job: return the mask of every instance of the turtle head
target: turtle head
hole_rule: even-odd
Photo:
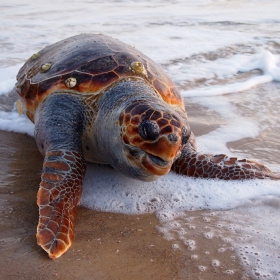
[[[119,121],[120,131],[120,136],[124,149],[124,153],[133,166],[140,169],[142,173],[148,180],[152,180],[169,172],[173,163],[180,155],[182,149],[189,139],[190,130],[184,118],[170,106],[163,102],[135,101],[124,109],[120,115]]]
[[[96,123],[99,126],[102,122],[102,128],[98,127],[98,137],[100,154],[111,165],[116,169],[127,176],[145,181],[152,181],[169,172],[173,163],[180,155],[183,148],[187,142],[191,132],[187,120],[185,112],[180,108],[169,105],[159,96],[155,92],[150,86],[142,83],[139,84],[131,82],[129,87],[132,92],[130,96],[126,95],[124,100],[117,98],[112,103],[112,96],[116,97],[117,89],[111,97],[110,101],[106,101],[106,105],[102,106],[102,112],[107,111]],[[119,91],[122,92],[127,88],[118,84]],[[137,95],[133,92],[137,89]]]

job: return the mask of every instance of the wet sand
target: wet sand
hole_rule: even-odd
[[[247,279],[232,248],[228,248],[220,257],[223,261],[221,266],[210,265],[218,249],[223,245],[223,241],[217,236],[210,241],[193,231],[193,236],[197,241],[198,246],[196,252],[188,250],[180,250],[172,247],[173,242],[165,239],[157,229],[159,223],[154,214],[137,215],[128,215],[98,212],[81,207],[76,210],[75,235],[74,243],[67,253],[56,260],[49,259],[47,255],[36,243],[36,229],[38,217],[38,211],[36,203],[36,195],[40,179],[40,175],[43,158],[38,151],[34,139],[26,135],[0,131],[0,256],[0,279],[159,279]],[[199,135],[215,128],[216,124],[210,121],[206,115],[205,123],[201,119],[194,132]],[[190,212],[190,216],[197,216],[194,222],[197,227],[204,227],[203,214],[208,211]],[[191,122],[196,123],[195,116]],[[199,254],[199,263],[196,258]],[[229,271],[234,271],[233,275]]]

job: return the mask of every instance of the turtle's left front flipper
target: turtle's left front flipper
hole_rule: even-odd
[[[223,154],[216,155],[200,153],[193,150],[191,146],[187,144],[182,151],[181,155],[175,162],[172,167],[172,168],[176,173],[193,177],[202,178],[214,178],[226,180],[260,179],[269,178],[275,180],[280,180],[280,175],[275,173],[263,165],[254,161],[245,159],[238,160],[237,158],[230,158]]]
[[[74,225],[74,210],[80,201],[82,190],[82,184],[86,167],[82,151],[82,138],[84,123],[84,118],[83,105],[78,98],[68,94],[53,94],[48,97],[37,109],[35,117],[35,136],[38,147],[43,155],[45,155],[40,186],[37,197],[37,203],[39,207],[39,220],[37,230],[37,243],[48,253],[50,258],[56,258],[62,255],[71,246],[74,235],[73,231]]]

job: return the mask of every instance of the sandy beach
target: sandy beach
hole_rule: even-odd
[[[0,79],[0,280],[12,279],[95,279],[99,280],[114,279],[159,279],[209,280],[220,279],[249,280],[280,280],[280,225],[279,221],[280,195],[279,181],[263,180],[231,181],[195,179],[169,174],[148,185],[136,180],[124,177],[108,167],[90,166],[86,175],[81,206],[76,208],[75,235],[72,247],[60,258],[53,260],[37,245],[36,234],[38,219],[37,193],[40,181],[43,158],[37,149],[33,134],[33,125],[14,111],[17,95],[12,90],[15,84],[18,71],[26,59],[45,47],[68,37],[83,33],[106,34],[135,47],[161,65],[176,85],[184,97],[191,129],[197,138],[199,151],[217,154],[224,153],[232,157],[255,159],[275,171],[280,173],[280,126],[279,122],[280,102],[280,2],[272,0],[262,1],[214,0],[178,1],[138,1],[116,0],[94,1],[66,1],[62,0],[50,2],[14,0],[9,2],[1,1]],[[147,213],[133,215],[123,213]]]
[[[75,238],[74,244],[66,254],[56,260],[49,259],[47,255],[36,243],[36,230],[38,215],[38,211],[36,203],[36,195],[40,179],[40,175],[43,158],[37,149],[34,139],[28,135],[0,131],[0,249],[1,279],[160,279],[249,279],[244,272],[232,248],[217,236],[210,242],[201,235],[200,231],[192,233],[198,245],[196,252],[176,249],[171,241],[167,241],[157,229],[159,223],[154,214],[136,215],[128,215],[98,212],[81,207],[76,210]],[[200,120],[195,132],[198,134],[213,129],[216,125],[208,119],[208,122]],[[194,222],[196,227],[206,227],[202,216],[208,211],[193,211],[188,215],[197,217]],[[212,262],[215,255],[222,260],[222,265],[216,265]],[[229,247],[222,255],[217,251],[223,245]],[[192,123],[196,123],[196,118],[193,114]]]

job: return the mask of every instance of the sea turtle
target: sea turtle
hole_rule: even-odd
[[[83,180],[86,168],[86,161],[109,164],[124,175],[144,181],[154,180],[172,170],[179,174],[196,177],[226,179],[224,180],[263,178],[279,179],[280,177],[261,164],[247,160],[239,160],[222,155],[203,154],[196,151],[195,138],[189,127],[183,99],[173,83],[159,65],[133,47],[104,35],[82,34],[61,41],[45,48],[28,59],[17,75],[16,89],[19,96],[21,110],[35,123],[35,137],[38,148],[44,156],[44,160],[40,186],[37,197],[37,203],[39,207],[39,220],[37,230],[37,241],[48,254],[50,258],[56,258],[62,255],[71,245],[73,238],[74,209],[80,201]]]

